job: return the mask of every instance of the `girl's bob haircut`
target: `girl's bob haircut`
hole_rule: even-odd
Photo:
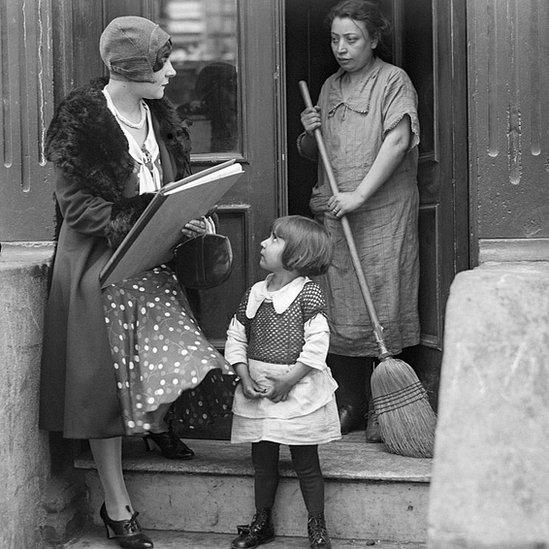
[[[333,248],[331,237],[324,227],[312,219],[297,214],[279,218],[274,221],[271,228],[272,234],[284,240],[285,244],[281,259],[283,267],[290,271],[296,271],[303,276],[317,276],[326,272],[332,260]]]

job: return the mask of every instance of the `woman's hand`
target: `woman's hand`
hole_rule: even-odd
[[[295,384],[295,383],[286,376],[268,376],[267,374],[266,379],[271,383],[271,387],[264,396],[273,402],[277,403],[282,401],[286,401],[289,393]]]
[[[206,222],[202,219],[195,219],[187,223],[181,231],[186,237],[192,238],[200,235],[206,233]]]
[[[308,134],[312,134],[316,128],[320,128],[321,126],[320,107],[316,106],[306,108],[301,114],[301,122],[305,130]]]
[[[357,191],[350,192],[340,192],[328,199],[328,206],[331,212],[335,217],[340,218],[344,215],[353,211],[360,207],[364,202],[362,197]]]

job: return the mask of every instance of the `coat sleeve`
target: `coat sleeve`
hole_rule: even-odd
[[[71,229],[86,235],[106,238],[110,246],[117,247],[151,200],[152,195],[140,195],[122,200],[116,204],[93,194],[89,191],[76,183],[59,168],[56,168],[56,198],[64,221]]]

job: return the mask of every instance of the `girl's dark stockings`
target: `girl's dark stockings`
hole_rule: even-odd
[[[309,515],[318,515],[324,512],[324,482],[319,461],[317,445],[298,445],[289,447],[294,468],[298,477],[302,493]],[[252,443],[252,458],[255,474],[255,503],[257,509],[272,508],[276,493],[279,478],[278,465],[280,444],[267,441]]]
[[[279,458],[279,444],[267,441],[263,441],[256,443],[252,443],[252,461],[254,469],[254,492],[256,509],[272,509],[279,480],[278,464]]]

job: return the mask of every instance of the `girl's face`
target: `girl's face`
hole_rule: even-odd
[[[285,241],[272,232],[269,237],[261,242],[260,262],[259,265],[264,269],[271,272],[279,272],[285,270],[282,263],[282,256],[285,246]]]
[[[164,95],[166,87],[172,77],[176,75],[176,73],[168,57],[161,69],[153,73],[154,82],[141,82],[137,83],[140,88],[140,94],[143,99],[161,99]]]
[[[374,57],[374,51],[378,43],[378,39],[371,37],[364,22],[351,19],[346,17],[342,18],[336,17],[333,21],[331,27],[331,45],[333,53],[339,65],[347,72],[354,72],[360,70],[371,62]]]

